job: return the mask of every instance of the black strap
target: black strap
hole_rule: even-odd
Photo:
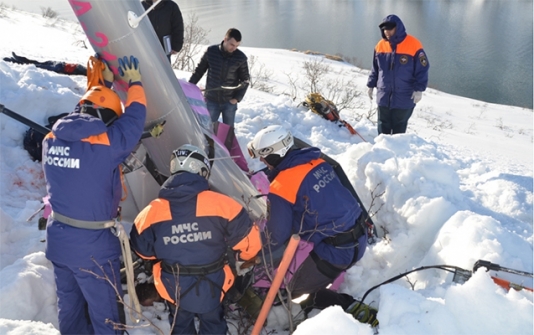
[[[320,272],[324,275],[333,280],[337,278],[345,269],[338,268],[327,261],[322,259],[316,254],[314,250],[310,251],[310,256],[315,263],[319,272]]]
[[[209,264],[196,266],[194,265],[185,266],[177,264],[169,264],[164,261],[161,262],[161,266],[162,270],[168,273],[173,274],[179,274],[179,276],[199,276],[214,273],[220,270],[224,267],[226,263],[226,258],[224,254],[221,258],[214,262]]]
[[[355,226],[350,230],[346,232],[339,233],[333,236],[323,239],[324,242],[330,245],[337,246],[346,245],[350,243],[354,243],[356,248],[358,244],[358,239],[365,234],[365,229],[363,225],[364,221],[364,215],[360,215],[360,217],[356,221]]]

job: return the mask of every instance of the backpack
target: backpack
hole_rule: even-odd
[[[26,132],[23,139],[23,146],[26,151],[30,154],[34,161],[42,161],[42,142],[46,134],[43,134],[33,128],[29,128]],[[58,115],[48,117],[48,123],[45,128],[51,129],[57,120],[69,114],[70,113],[63,113]]]
[[[311,93],[306,96],[304,103],[302,101],[302,105],[310,109],[314,113],[319,115],[328,120],[333,122],[340,120],[339,112],[338,112],[337,108],[333,102],[324,98],[320,93]]]
[[[301,104],[305,107],[310,109],[314,113],[321,116],[325,119],[335,123],[341,127],[345,127],[352,135],[356,134],[365,141],[362,136],[358,134],[354,128],[347,122],[341,119],[340,120],[339,112],[337,108],[333,102],[324,98],[320,93],[311,93],[306,96],[305,100]]]

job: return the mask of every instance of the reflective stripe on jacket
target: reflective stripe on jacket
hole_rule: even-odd
[[[249,80],[250,78],[246,54],[237,48],[233,53],[224,52],[222,44],[209,46],[200,61],[189,80],[192,83],[197,84],[207,70],[206,90],[217,88],[223,86],[228,86],[233,87],[238,85],[242,82]],[[247,89],[247,86],[237,90],[211,90],[205,92],[205,98],[211,101],[219,103],[224,103],[229,101],[234,98],[239,102],[243,99]]]

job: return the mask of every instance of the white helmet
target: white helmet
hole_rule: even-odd
[[[182,171],[198,174],[204,178],[208,179],[211,167],[206,153],[201,149],[193,145],[186,144],[173,151],[170,163],[170,171],[172,175]]]
[[[284,157],[294,144],[294,140],[292,134],[281,125],[272,125],[264,128],[259,131],[251,142],[249,142],[247,146],[249,154],[253,158],[266,157],[270,155],[277,155],[280,157]]]

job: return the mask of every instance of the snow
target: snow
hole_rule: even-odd
[[[275,123],[284,125],[297,137],[319,148],[339,162],[368,209],[370,205],[381,239],[369,247],[364,257],[347,272],[341,291],[360,299],[368,289],[398,274],[423,266],[446,264],[472,270],[476,261],[482,259],[508,268],[533,272],[533,110],[487,103],[428,89],[413,113],[406,135],[376,136],[376,124],[363,116],[372,111],[365,87],[368,72],[351,65],[288,50],[253,48],[244,46],[240,49],[257,60],[251,74],[259,78],[261,68],[270,75],[262,83],[272,88],[270,93],[251,88],[239,106],[236,122],[236,133],[243,149],[261,127]],[[37,218],[26,221],[40,206],[46,191],[40,164],[32,161],[21,145],[26,126],[4,115],[0,123],[0,334],[25,334],[40,335],[59,334],[53,267],[44,255],[44,232],[37,229]],[[533,334],[533,294],[525,290],[508,292],[493,283],[489,273],[481,269],[463,284],[454,283],[450,272],[431,269],[416,272],[371,292],[365,301],[378,308],[379,334]],[[0,60],[0,104],[44,126],[49,116],[71,111],[85,89],[85,77],[67,76],[39,69],[32,65],[19,65]],[[46,19],[38,15],[0,7],[0,31],[4,32],[0,46],[0,57],[10,57],[12,51],[32,59],[65,61],[84,64],[93,51],[83,47],[83,40],[89,46],[78,23],[55,19]],[[297,106],[309,89],[302,65],[311,61],[319,61],[331,69],[324,80],[339,81],[361,93],[353,107],[342,110],[340,115],[364,137],[365,141]],[[323,310],[299,325],[295,334],[374,334],[369,326],[356,321],[337,305]],[[277,334],[289,334],[275,316],[267,330]],[[168,322],[155,319],[157,307],[145,312],[161,328],[168,332]],[[129,334],[157,334],[153,328],[131,329]],[[176,70],[177,78],[188,79],[189,73]],[[262,167],[260,162],[249,160],[250,166],[256,170]],[[295,92],[289,78],[298,83]]]

